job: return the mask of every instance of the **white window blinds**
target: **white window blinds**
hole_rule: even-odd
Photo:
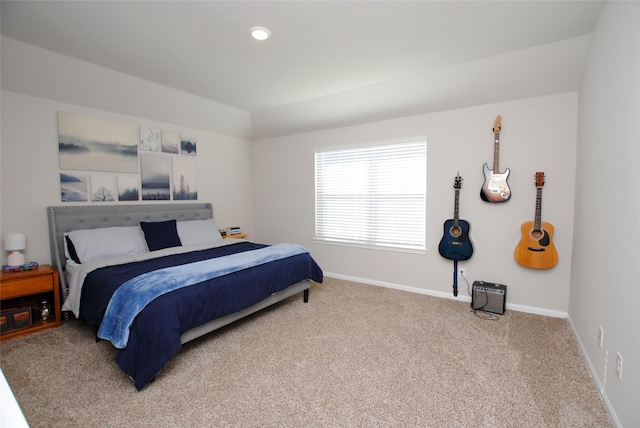
[[[321,240],[379,247],[389,247],[413,250],[425,250],[426,182],[426,140],[418,140],[335,150],[315,151],[316,209],[316,239]]]

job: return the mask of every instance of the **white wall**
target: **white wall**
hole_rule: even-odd
[[[576,197],[570,308],[570,318],[594,375],[619,426],[634,427],[640,423],[640,293],[638,262],[640,258],[640,190],[640,2],[610,2],[604,11],[593,34],[591,51],[584,75],[579,105],[579,138],[577,152]],[[623,356],[623,376],[621,381],[615,373],[617,351]],[[600,349],[596,339],[599,325],[604,329],[604,347]]]
[[[251,234],[253,227],[252,182],[250,164],[250,144],[245,140],[165,122],[160,122],[92,109],[3,90],[1,96],[2,123],[1,136],[1,169],[0,228],[1,232],[21,231],[27,233],[28,243],[26,258],[41,263],[51,263],[46,212],[46,206],[61,205],[57,140],[57,111],[65,111],[100,118],[186,133],[196,137],[198,146],[197,161],[198,201],[213,203],[215,215],[220,227],[239,224]],[[2,263],[6,265],[6,252],[2,250]],[[154,202],[138,202],[145,205]]]
[[[469,220],[475,252],[470,260],[458,264],[466,267],[470,279],[496,282],[508,285],[508,306],[563,317],[568,309],[571,256],[577,115],[577,93],[563,94],[403,118],[350,127],[257,141],[253,152],[257,238],[264,242],[295,241],[307,246],[327,274],[452,297],[453,263],[442,258],[437,251],[444,221],[453,216],[454,178],[458,170],[464,179],[460,196],[460,218]],[[314,148],[343,146],[360,143],[389,140],[412,136],[426,136],[428,141],[427,218],[427,255],[413,254],[314,243]],[[536,191],[532,177],[536,171],[545,171],[547,179],[543,192],[542,218],[556,226],[554,241],[559,253],[559,263],[549,271],[523,268],[514,261],[513,252],[521,236],[520,224],[534,219]],[[493,162],[493,124],[497,114],[503,115],[500,151],[500,169],[510,168],[511,201],[493,204],[482,201],[478,195],[483,182],[482,164]],[[460,298],[467,295],[465,282],[459,280]]]

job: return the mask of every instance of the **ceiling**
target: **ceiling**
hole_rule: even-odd
[[[256,138],[285,134],[540,95],[578,90],[589,38],[606,2],[592,1],[157,1],[1,1],[1,31],[4,36],[250,112]],[[261,43],[250,38],[248,28],[258,25],[270,28],[272,38]]]

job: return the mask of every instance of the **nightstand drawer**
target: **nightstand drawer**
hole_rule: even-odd
[[[51,275],[41,275],[28,278],[23,278],[19,280],[9,281],[3,281],[1,287],[1,295],[3,300],[5,299],[27,295],[33,294],[41,292],[52,291],[53,287],[53,283]]]

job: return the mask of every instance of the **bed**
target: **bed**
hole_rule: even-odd
[[[97,339],[108,339],[118,350],[114,361],[133,381],[139,391],[152,381],[183,344],[299,293],[303,293],[303,301],[308,303],[310,283],[323,281],[323,273],[306,248],[293,244],[266,245],[238,239],[222,239],[213,215],[211,203],[175,203],[170,204],[78,206],[56,206],[47,208],[52,256],[59,274],[65,320],[72,315],[95,327]]]

